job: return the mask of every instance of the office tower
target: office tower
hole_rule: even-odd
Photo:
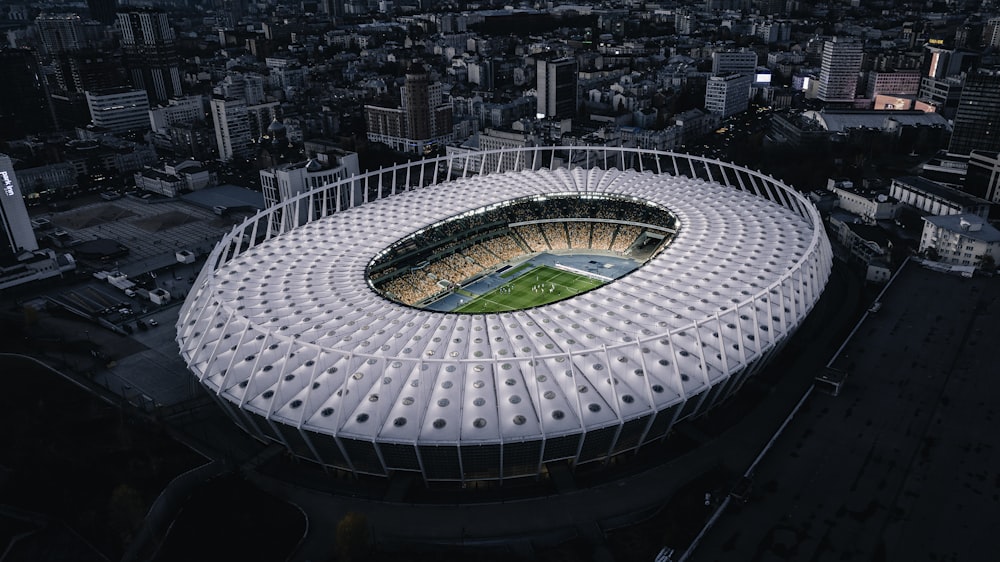
[[[718,52],[712,53],[712,76],[727,76],[733,74],[753,75],[756,70],[758,58],[756,52],[747,50],[740,51]]]
[[[89,92],[85,94],[93,125],[113,133],[123,133],[131,131],[150,131],[149,103],[146,91],[127,88],[114,88],[112,89]]]
[[[751,75],[731,74],[727,76],[713,76],[708,79],[706,86],[705,107],[707,111],[720,115],[724,119],[738,113],[744,112],[748,108],[750,87],[753,79]]]
[[[78,14],[41,14],[35,20],[35,25],[38,31],[45,53],[51,56],[61,52],[81,50],[93,46],[100,36],[102,30],[97,22],[83,20]]]
[[[921,70],[923,76],[938,79],[942,79],[959,74],[973,67],[978,61],[981,55],[972,51],[946,49],[928,45],[924,49]]]
[[[552,59],[542,59],[537,61],[536,71],[537,81],[537,117],[542,118],[571,118],[575,116],[579,104],[577,83],[578,79],[578,67],[575,59],[567,57]]]
[[[30,49],[20,49],[0,48],[0,74],[3,78],[3,86],[0,90],[0,140],[11,140],[21,138],[29,134],[50,131],[54,128],[55,119],[48,101],[47,88],[35,51]]]
[[[969,156],[968,166],[965,185],[963,190],[970,194],[987,200],[993,203],[1000,203],[1000,153],[994,152],[973,150]]]
[[[120,58],[114,55],[94,50],[86,50],[63,54],[66,71],[64,75],[66,80],[65,87],[60,83],[60,87],[66,91],[79,92],[102,90],[126,86],[127,80],[122,70]]]
[[[219,160],[230,161],[236,159],[249,159],[252,153],[250,126],[246,102],[240,99],[213,97],[210,103],[215,129]]]
[[[427,74],[407,74],[401,98],[409,138],[430,138],[432,117],[431,106],[431,85]],[[437,95],[437,102],[440,103],[440,84],[435,84]]]
[[[116,20],[116,11],[118,7],[118,0],[87,0],[87,4],[91,18],[105,25],[110,25]]]
[[[7,255],[15,255],[23,251],[31,251],[39,249],[30,221],[14,169],[10,158],[4,154],[0,154],[0,221],[3,227],[3,243],[0,247],[0,256]]]
[[[947,119],[953,119],[957,110],[964,82],[961,76],[953,76],[941,79],[922,77],[918,98],[922,102],[929,104],[935,108],[935,112],[940,114]]]
[[[232,29],[236,27],[244,16],[247,10],[247,0],[214,0],[215,7],[221,24],[227,28]]]
[[[319,0],[319,8],[321,12],[327,14],[332,18],[341,17],[345,14],[345,0]]]
[[[182,95],[178,56],[176,52],[174,34],[169,25],[166,13],[154,10],[118,12],[118,22],[122,35],[122,47],[124,55],[124,62],[133,86],[137,88],[145,89],[154,103],[162,102],[171,97]]]
[[[854,102],[859,74],[861,69],[863,57],[863,45],[859,42],[835,38],[824,42],[817,97],[821,101],[832,103]]]
[[[1000,71],[989,71],[980,69],[967,75],[954,121],[953,131],[947,152],[954,154],[968,154],[974,150],[978,150],[995,152],[1000,151]]]
[[[985,47],[989,47],[1000,48],[1000,17],[995,17],[988,20],[983,33],[983,43]]]

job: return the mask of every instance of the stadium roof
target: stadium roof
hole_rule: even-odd
[[[207,387],[244,410],[314,432],[368,441],[433,444],[503,443],[613,427],[684,402],[751,364],[795,328],[818,298],[829,272],[827,240],[810,219],[755,194],[704,180],[646,172],[576,168],[514,172],[464,178],[387,197],[310,222],[251,247],[214,269],[203,270],[178,320],[178,342],[188,365]],[[598,192],[641,198],[670,209],[678,217],[679,231],[672,245],[635,272],[595,290],[549,305],[502,314],[451,314],[411,308],[379,296],[367,283],[366,268],[376,254],[410,232],[485,205],[531,195]]]

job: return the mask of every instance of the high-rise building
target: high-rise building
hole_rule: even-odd
[[[210,103],[215,129],[219,160],[230,161],[236,159],[249,159],[252,153],[250,125],[246,102],[240,99],[213,97]]]
[[[731,74],[727,76],[710,76],[706,84],[705,109],[711,113],[720,115],[724,119],[747,110],[749,102],[749,92],[753,80],[752,75],[736,74]]]
[[[967,75],[955,117],[952,134],[948,149],[948,153],[965,155],[975,150],[996,152],[1000,151],[1000,71],[989,71],[981,69]]]
[[[0,154],[0,221],[3,227],[3,244],[0,248],[0,255],[15,255],[24,251],[33,251],[39,248],[30,221],[16,175],[14,171],[11,159],[6,154]]]
[[[825,41],[823,46],[821,68],[817,92],[817,98],[822,101],[830,103],[838,103],[853,102],[855,98],[859,73],[862,67],[863,55],[863,45],[859,42],[835,37],[831,40]]]
[[[576,60],[568,57],[552,59],[539,59],[536,64],[537,88],[537,117],[542,118],[555,118],[559,119],[575,117],[579,105],[578,82],[578,66]]]
[[[147,131],[151,129],[149,114],[150,107],[146,91],[127,88],[116,88],[85,93],[93,125],[112,133],[122,133],[132,131]]]
[[[983,42],[984,46],[989,47],[1000,48],[1000,17],[995,17],[988,20],[984,28],[983,37]]]
[[[970,153],[969,158],[964,191],[973,195],[990,201],[995,204],[1000,203],[1000,153],[974,150]]]
[[[432,83],[429,76],[421,71],[406,74],[406,82],[400,91],[401,105],[397,108],[365,105],[365,111],[368,141],[386,144],[395,150],[421,154],[431,151],[452,141],[454,137],[452,122],[452,105],[443,101],[443,90],[440,83]]]
[[[122,45],[125,66],[134,87],[146,90],[152,102],[162,102],[171,97],[182,95],[179,59],[176,50],[174,33],[170,26],[165,12],[153,10],[118,12],[118,22],[122,35]]]
[[[35,25],[38,31],[45,54],[52,56],[67,51],[75,51],[93,47],[103,32],[103,28],[98,22],[84,19],[77,14],[41,14],[35,20]]]

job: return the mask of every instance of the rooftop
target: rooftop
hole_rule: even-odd
[[[964,207],[973,207],[983,205],[990,205],[991,203],[986,200],[922,177],[914,176],[904,176],[893,179],[893,183],[903,184],[908,187],[942,199],[945,199],[960,204]]]
[[[936,226],[962,235],[969,238],[989,243],[994,242],[1000,242],[1000,231],[977,215],[971,214],[960,214],[954,215],[926,216],[924,220]]]

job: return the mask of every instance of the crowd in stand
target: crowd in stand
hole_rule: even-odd
[[[501,263],[505,262],[525,253],[525,249],[514,238],[511,234],[507,233],[497,237],[486,240],[483,244],[489,252],[495,255],[499,258]]]
[[[569,240],[567,236],[566,226],[561,222],[549,222],[540,224],[544,235],[550,247],[555,250],[562,250],[569,249]]]
[[[617,226],[616,223],[595,222],[593,226],[591,242],[591,249],[609,250],[615,234]]]
[[[619,225],[612,244],[610,250],[614,252],[623,253],[632,245],[641,232],[641,230],[638,226],[621,224]]]
[[[622,253],[628,250],[642,231],[641,227],[617,222],[625,221],[648,224],[670,228],[674,226],[674,217],[666,212],[643,204],[616,198],[581,198],[573,196],[557,196],[539,200],[532,198],[515,201],[503,206],[442,223],[440,227],[427,230],[412,238],[412,244],[400,245],[398,255],[390,251],[370,269],[375,286],[407,304],[417,304],[448,290],[439,280],[445,280],[458,285],[497,266],[527,253],[572,249],[589,249]],[[428,261],[426,267],[398,273],[406,264],[422,260]],[[580,219],[598,219],[591,221],[560,221],[567,218]],[[538,221],[509,228],[511,223]],[[413,253],[413,247],[421,248],[419,256]],[[478,241],[470,245],[467,241],[474,236]],[[616,222],[602,222],[602,218]]]
[[[413,270],[395,277],[381,285],[382,290],[393,295],[402,302],[408,304],[415,304],[439,292],[443,289],[423,270]]]
[[[521,238],[532,252],[540,252],[549,249],[548,245],[545,240],[540,228],[537,224],[529,224],[520,226],[514,228],[514,232]]]
[[[572,221],[567,223],[566,227],[568,231],[570,244],[572,248],[591,248],[591,223],[587,222]]]

